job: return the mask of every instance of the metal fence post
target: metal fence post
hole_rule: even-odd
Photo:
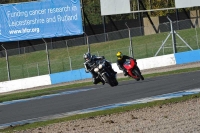
[[[109,53],[110,57],[110,61],[112,62],[112,57],[110,45],[109,46],[109,51],[110,55]]]
[[[47,58],[48,66],[48,70],[49,74],[51,74],[51,70],[49,57],[49,53],[47,43],[43,38],[41,39],[45,42],[46,50]]]
[[[172,39],[173,49],[173,53],[177,53],[176,43],[175,32],[173,28],[173,23],[171,19],[167,16],[167,18],[170,22],[170,26],[172,35]]]
[[[68,42],[69,41],[65,40],[65,45],[66,43],[68,57],[69,57],[69,49]]]
[[[26,68],[28,76],[29,77],[30,76],[28,68],[28,65],[26,63]]]
[[[21,71],[22,69],[22,73],[23,79],[25,77],[24,74],[23,69],[24,71],[24,65],[22,63],[22,67]]]
[[[86,36],[86,42],[88,46],[88,52],[90,53],[91,52],[90,49],[89,39],[86,33],[84,33]]]
[[[199,48],[199,44],[198,37],[197,28],[196,30],[197,26],[198,22],[197,23],[198,20],[196,18],[195,23],[195,30],[196,34],[197,44],[198,50]]]
[[[129,34],[130,44],[129,50],[131,55],[131,57],[135,58],[134,57],[133,51],[132,40],[131,33],[130,29],[127,24],[127,23],[124,24],[127,26]]]
[[[2,47],[5,51],[6,59],[7,67],[8,79],[9,80],[11,80],[10,75],[9,60],[8,59],[7,51],[3,45],[4,44],[1,45]]]
[[[99,57],[99,52],[97,50],[97,54]]]
[[[67,50],[69,61],[70,65],[69,63],[70,67],[70,70],[72,70],[71,58],[70,58],[68,45],[67,42],[68,41],[65,41],[67,49]]]
[[[40,75],[39,66],[38,62],[37,64],[37,68],[38,76]]]
[[[71,71],[72,69],[72,67],[71,58],[69,57],[70,69]]]
[[[102,16],[103,26],[104,31],[104,35],[105,43],[107,41],[106,34],[106,23],[105,16]]]

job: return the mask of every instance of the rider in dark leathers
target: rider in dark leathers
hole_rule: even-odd
[[[85,61],[84,63],[85,71],[88,72],[86,73],[91,72],[93,79],[93,83],[95,84],[99,84],[97,83],[102,82],[103,86],[105,83],[105,82],[100,80],[97,76],[98,76],[97,73],[94,72],[94,69],[91,68],[93,68],[92,65],[98,60],[106,59],[103,57],[105,56],[98,56],[92,55],[88,52],[84,54],[83,57]],[[115,72],[112,68],[112,66],[110,62],[106,61],[106,64],[110,71],[111,72],[114,74],[117,74],[117,72]]]

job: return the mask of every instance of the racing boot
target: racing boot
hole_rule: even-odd
[[[106,84],[104,83],[106,82],[102,80],[101,83],[102,81],[102,85]]]
[[[99,83],[100,82],[97,78],[93,78],[93,84],[95,84],[95,85]]]
[[[128,74],[126,70],[123,70],[124,77],[125,76],[129,75]]]

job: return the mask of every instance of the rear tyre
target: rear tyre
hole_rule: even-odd
[[[142,81],[143,79],[144,81],[144,78],[139,69],[138,66],[134,69],[138,71],[139,75],[138,75]]]
[[[133,69],[132,73],[133,71],[134,75],[138,76],[137,77],[136,81],[137,80],[138,82],[141,78],[142,80],[142,77],[140,73],[137,69]]]

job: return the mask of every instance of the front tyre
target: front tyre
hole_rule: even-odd
[[[103,74],[104,81],[110,85],[111,87],[112,85],[112,83],[106,74]]]
[[[116,78],[113,78],[112,81],[113,85],[116,86],[118,85],[118,82]]]
[[[103,77],[106,83],[107,83],[112,87],[118,85],[118,82],[114,81],[116,82],[112,82],[113,79],[109,78],[106,74],[103,74]]]

